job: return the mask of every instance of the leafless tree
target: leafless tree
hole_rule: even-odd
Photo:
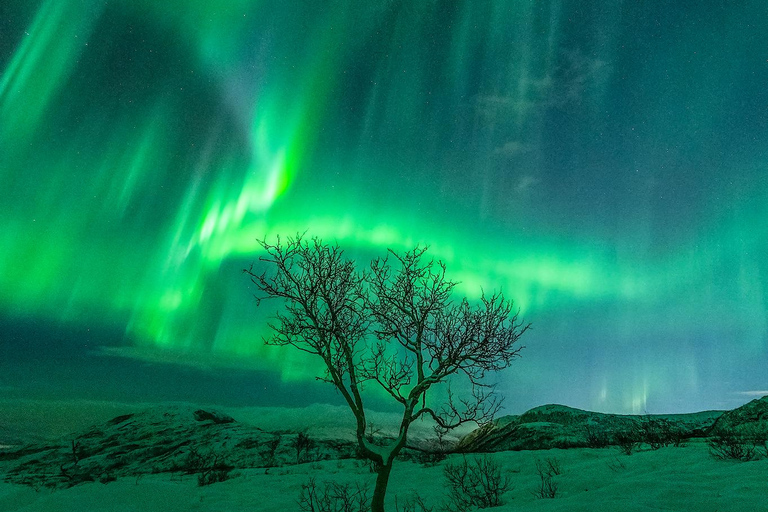
[[[421,416],[431,417],[441,428],[451,429],[467,422],[482,424],[490,422],[502,403],[493,393],[494,387],[486,382],[487,373],[507,368],[522,349],[517,340],[530,326],[520,321],[511,301],[499,293],[482,296],[478,304],[471,304],[466,298],[454,302],[452,293],[457,283],[447,278],[445,264],[425,257],[426,248],[418,247],[403,253],[390,250],[387,257],[374,260],[366,270],[357,270],[353,261],[346,259],[339,245],[330,245],[317,238],[307,239],[298,235],[274,242],[259,241],[265,251],[256,270],[253,266],[244,270],[257,289],[256,299],[279,298],[285,302],[270,324],[274,334],[266,343],[282,346],[288,345],[320,357],[326,372],[319,378],[335,386],[354,414],[359,453],[373,463],[377,476],[371,507],[374,512],[384,511],[384,499],[393,462],[406,443],[410,425]],[[404,409],[397,437],[384,447],[374,443],[365,435],[368,424],[364,402],[363,386],[375,382]],[[457,397],[449,385],[456,377],[465,377],[469,384],[467,396]],[[439,384],[448,384],[447,399],[435,404],[428,392]]]

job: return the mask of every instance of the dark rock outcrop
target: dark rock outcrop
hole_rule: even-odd
[[[220,412],[216,411],[208,411],[200,409],[193,412],[193,415],[196,421],[212,421],[213,423],[220,424],[232,423],[235,421],[232,417]]]

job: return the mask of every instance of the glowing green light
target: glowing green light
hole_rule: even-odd
[[[715,345],[711,338],[733,340],[733,350],[756,361],[768,351],[768,327],[765,255],[768,251],[768,189],[763,149],[749,149],[756,135],[742,133],[732,146],[719,122],[733,118],[736,101],[721,91],[755,90],[755,77],[732,76],[735,66],[712,60],[705,82],[686,53],[708,39],[685,34],[647,61],[632,87],[637,105],[627,101],[622,72],[638,64],[622,52],[622,9],[606,5],[600,17],[577,30],[569,6],[544,2],[501,0],[481,9],[468,1],[448,13],[437,1],[398,7],[390,2],[292,2],[175,0],[151,1],[41,0],[25,30],[10,30],[0,80],[0,314],[120,326],[139,350],[161,351],[164,362],[176,351],[195,361],[226,355],[282,372],[286,380],[308,378],[318,369],[297,353],[264,347],[265,309],[255,310],[238,270],[259,257],[258,239],[302,233],[338,243],[361,262],[418,244],[430,245],[429,256],[445,261],[458,293],[476,300],[483,291],[503,290],[530,319],[547,318],[553,332],[579,330],[575,323],[606,314],[591,326],[597,345],[623,350],[636,344],[637,333],[651,330],[674,350],[681,335],[692,332],[690,344]],[[603,361],[590,390],[596,401],[638,411],[666,389],[699,387],[700,361],[675,353],[685,368],[664,368],[659,350],[645,362],[630,361],[629,378],[612,371],[615,361]],[[699,170],[702,148],[721,147],[731,159],[710,173]],[[722,26],[732,48],[750,47],[734,22]],[[694,105],[690,119],[676,120],[682,105]],[[670,149],[676,167],[659,167]],[[572,350],[571,340],[557,339],[559,349]],[[122,81],[146,73],[140,84]],[[633,124],[641,116],[647,123],[642,131]],[[532,368],[533,380],[549,375]]]

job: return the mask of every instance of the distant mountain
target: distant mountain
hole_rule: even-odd
[[[19,432],[13,431],[4,425],[0,425],[0,450],[11,448],[24,444],[24,441],[21,434]]]
[[[0,424],[0,451],[17,448],[27,444],[38,443],[43,442],[46,437],[36,432],[32,432],[28,429],[16,425],[12,426]]]
[[[538,407],[530,410],[519,416],[508,416],[500,418],[486,427],[475,430],[460,441],[458,449],[465,452],[490,452],[512,450],[528,450],[558,448],[597,447],[613,444],[617,433],[634,433],[641,429],[655,428],[668,430],[670,434],[680,439],[705,436],[719,417],[723,415],[723,411],[710,411],[688,414],[664,415],[622,415],[598,413],[553,404]]]

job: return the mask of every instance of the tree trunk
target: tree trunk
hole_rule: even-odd
[[[389,478],[392,468],[394,457],[388,461],[387,465],[382,465],[377,468],[377,475],[376,482],[371,504],[371,512],[384,512],[384,502]]]

